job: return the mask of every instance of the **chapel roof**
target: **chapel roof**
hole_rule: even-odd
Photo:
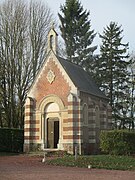
[[[90,75],[80,66],[73,63],[65,59],[58,56],[57,57],[57,58],[69,76],[71,80],[72,80],[74,84],[80,91],[85,92],[91,94],[95,96],[101,97],[107,99],[108,99],[105,95],[98,87],[92,79]]]
[[[54,56],[55,56],[66,72],[73,83],[79,91],[87,93],[93,95],[97,97],[102,97],[100,98],[108,99],[105,95],[98,87],[92,79],[90,75],[80,66],[73,63],[61,57],[57,56],[57,37],[58,35],[53,26],[52,27],[48,34],[48,53],[47,57],[49,57],[52,52]],[[43,64],[43,65],[33,83],[30,89],[31,89],[36,82],[36,79],[38,79],[39,75],[41,72],[46,61]],[[50,38],[53,36],[54,38],[54,42],[53,40],[52,42]],[[30,90],[29,91],[30,93]]]

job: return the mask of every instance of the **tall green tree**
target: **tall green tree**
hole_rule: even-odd
[[[135,54],[132,54],[129,59],[130,59],[129,64],[128,70],[129,72],[129,81],[128,85],[129,89],[129,96],[127,97],[129,97],[128,101],[129,99],[128,103],[129,101],[129,113],[128,111],[129,119],[129,129],[134,129],[135,127]]]
[[[90,13],[85,10],[84,9],[79,0],[66,0],[65,5],[61,5],[60,9],[62,13],[62,14],[59,13],[58,15],[61,23],[60,28],[65,44],[66,49],[67,57],[70,61],[80,65],[87,69],[89,68],[90,64],[90,59],[93,58],[93,53],[96,48],[96,46],[91,46],[92,43],[96,34],[95,35],[94,30],[91,30],[91,20],[90,22],[89,17]]]
[[[100,35],[101,41],[102,39],[102,44],[100,48],[100,57],[98,61],[99,66],[98,71],[99,78],[98,81],[101,82],[100,85],[101,89],[104,90],[107,96],[110,100],[110,104],[112,107],[114,120],[116,121],[115,125],[119,125],[120,128],[124,128],[125,123],[125,115],[128,109],[126,99],[128,88],[128,82],[129,78],[127,69],[128,65],[128,60],[127,62],[128,54],[128,44],[129,43],[125,44],[122,42],[123,38],[123,34],[122,36],[123,31],[121,27],[117,23],[113,22],[111,22],[104,30],[102,35]]]

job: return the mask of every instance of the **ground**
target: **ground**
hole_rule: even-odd
[[[79,168],[73,167],[75,168],[68,167],[64,167],[45,165],[47,164],[42,163],[42,158],[40,157],[36,157],[24,155],[21,155],[17,156],[0,156],[0,180],[51,180],[91,180],[89,179],[96,180],[135,180],[135,171],[127,171],[109,170],[95,169]]]

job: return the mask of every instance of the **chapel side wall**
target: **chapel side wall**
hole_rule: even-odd
[[[109,105],[108,106],[108,101],[105,99],[100,98],[90,95],[86,93],[81,92],[80,95],[82,108],[84,104],[87,104],[88,108],[88,122],[87,127],[84,123],[84,120],[82,120],[83,124],[82,128],[83,130],[83,139],[82,148],[84,152],[84,154],[95,154],[99,152],[99,137],[101,130],[109,130],[111,127],[111,109]]]
[[[108,103],[107,108],[107,115],[108,125],[107,123],[108,130],[111,130],[112,128],[112,109],[110,105]]]
[[[95,129],[96,125],[95,124],[95,117],[94,106],[89,95],[85,93],[81,92],[80,95],[82,110],[82,130],[83,134],[82,143],[82,153],[85,154],[93,154],[95,147],[95,143],[96,139],[95,135],[96,137]],[[88,117],[86,125],[85,122],[83,115],[83,109],[84,105],[87,105],[88,111],[87,113]]]

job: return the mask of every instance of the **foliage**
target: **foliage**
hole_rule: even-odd
[[[62,14],[58,14],[59,18],[61,23],[60,28],[62,35],[63,38],[65,43],[67,56],[69,60],[84,67],[86,69],[88,69],[90,67],[93,57],[93,53],[96,48],[97,47],[91,47],[91,45],[96,34],[95,35],[94,30],[91,30],[91,24],[89,18],[90,13],[83,9],[83,7],[79,1],[77,0],[66,0],[65,5],[61,6],[61,10]]]
[[[123,155],[134,154],[135,152],[135,132],[133,132],[122,130],[115,130],[111,131],[102,131],[100,135],[100,147],[103,152],[115,155]]]
[[[16,128],[19,127],[23,128],[24,108],[24,104],[27,92],[39,68],[40,68],[46,54],[45,48],[46,48],[48,30],[49,30],[51,23],[52,15],[48,7],[41,3],[35,2],[37,1],[32,1],[29,3],[22,0],[18,1],[16,0],[12,1],[8,0],[0,4],[0,127],[12,127]]]
[[[119,156],[101,155],[97,155],[93,156],[78,156],[78,160],[77,158],[76,162],[74,156],[66,156],[62,158],[52,159],[47,161],[46,163],[49,164],[53,165],[64,166],[79,167],[88,168],[89,164],[91,167],[92,168],[108,169],[123,170],[134,170],[135,168],[135,163],[134,158],[127,156]]]
[[[18,155],[18,153],[6,152],[0,152],[0,157],[3,156],[13,156]]]
[[[10,129],[0,128],[0,151],[3,152],[23,152],[23,147],[24,137],[23,133],[24,135],[24,131],[20,129]]]
[[[104,30],[102,36],[100,33],[100,37],[102,41],[102,44],[100,48],[100,57],[97,61],[97,71],[98,78],[97,80],[100,87],[105,93],[110,100],[110,105],[112,106],[113,114],[113,118],[115,122],[115,126],[119,125],[120,128],[125,128],[125,124],[127,123],[126,115],[128,112],[127,99],[128,93],[128,80],[129,82],[128,65],[129,63],[127,59],[129,57],[127,52],[128,48],[128,43],[126,44],[125,45],[122,41],[123,37],[122,35],[123,31],[121,27],[117,23],[113,22],[111,22]]]
[[[129,59],[130,59],[128,68],[129,74],[129,80],[128,84],[129,90],[128,94],[129,94],[127,101],[128,100],[129,107],[128,111],[129,117],[128,119],[129,123],[129,129],[134,129],[135,125],[135,102],[134,104],[135,100],[135,55],[133,54],[131,54]]]

